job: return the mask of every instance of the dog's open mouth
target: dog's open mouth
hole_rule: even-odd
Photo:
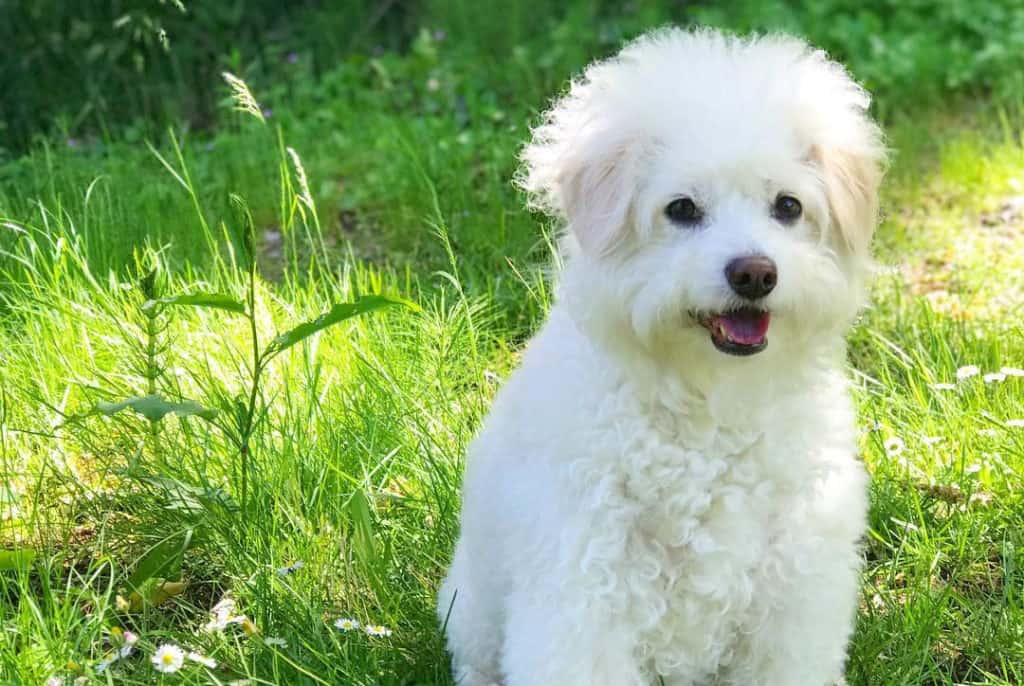
[[[765,349],[767,342],[766,334],[769,327],[771,315],[768,311],[751,308],[742,308],[715,314],[703,314],[697,317],[698,322],[710,331],[712,342],[718,350],[729,354],[742,356],[755,354]]]

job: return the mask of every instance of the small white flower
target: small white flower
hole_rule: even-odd
[[[980,373],[979,367],[975,365],[967,365],[959,368],[956,373],[957,380],[962,380],[976,376]]]
[[[192,651],[187,654],[188,659],[211,669],[216,668],[217,662],[213,659],[198,653]]]
[[[59,676],[52,676],[45,681],[45,686],[64,686],[65,682],[64,678]]]
[[[173,673],[179,670],[182,666],[184,662],[184,654],[181,648],[172,644],[162,644],[157,649],[151,659],[151,661],[157,671],[164,673]]]
[[[350,631],[360,629],[360,623],[354,619],[348,618],[339,618],[334,623],[334,627],[343,631]]]
[[[938,436],[923,436],[921,440],[925,445],[930,446],[934,445],[942,441],[944,437]]]
[[[1003,366],[1000,370],[1001,373],[1008,377],[1024,377],[1024,369]]]
[[[935,390],[956,390],[956,385],[949,383],[936,383],[932,384],[931,388]]]
[[[225,615],[224,616],[232,615],[235,613],[236,603],[234,599],[229,596],[225,596],[211,609],[211,613],[217,616]]]
[[[1002,382],[1006,379],[1006,375],[1001,372],[991,372],[993,373],[988,373],[983,376],[984,383]]]
[[[228,686],[250,686],[252,682],[248,679],[239,679],[237,680],[233,680],[228,682]]]
[[[267,637],[263,639],[266,646],[277,647],[283,649],[287,648],[288,644],[286,640],[282,638],[278,637]]]
[[[983,429],[979,429],[977,433],[980,435],[988,437],[994,437],[998,435],[998,431],[994,429],[990,428]]]
[[[1024,428],[1024,419],[1011,419],[1006,421],[1006,426],[1012,428]]]
[[[246,619],[245,615],[235,615],[236,605],[235,600],[229,597],[225,597],[215,605],[211,611],[212,619],[202,628],[207,632],[223,631],[228,625],[236,623],[243,623]]]
[[[904,449],[904,442],[899,437],[891,437],[885,442],[884,447],[889,456],[896,456],[902,453]]]
[[[965,473],[970,474],[979,472],[982,468],[979,463],[973,463],[965,468]]]
[[[369,635],[375,637],[386,637],[392,635],[392,631],[384,625],[367,625],[365,628],[365,632]]]

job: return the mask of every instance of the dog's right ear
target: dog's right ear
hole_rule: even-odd
[[[572,89],[547,112],[541,125],[533,130],[533,137],[521,155],[523,167],[516,181],[528,193],[531,206],[563,219],[584,251],[592,255],[607,254],[628,234],[631,210],[636,188],[639,141],[628,133],[613,114],[614,108],[600,102],[601,90],[591,79],[572,84]]]

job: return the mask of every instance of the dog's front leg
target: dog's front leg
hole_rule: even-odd
[[[773,608],[763,623],[747,635],[739,652],[739,656],[723,683],[729,686],[835,686],[843,684],[843,670],[846,654],[846,647],[854,625],[859,584],[854,551],[852,545],[848,551],[824,551],[820,559],[823,568],[786,588],[785,597],[775,599]]]
[[[506,631],[502,669],[507,681],[505,686],[650,686],[634,655],[631,632],[619,625],[609,607],[599,601],[588,601],[577,588],[560,589],[558,583],[545,583],[542,587],[524,588],[510,596],[506,619]]]

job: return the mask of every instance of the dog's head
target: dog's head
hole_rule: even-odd
[[[613,59],[591,66],[547,114],[524,151],[521,181],[535,206],[559,216],[567,226],[568,265],[562,276],[562,296],[579,321],[602,339],[636,342],[659,354],[753,355],[769,349],[769,356],[791,355],[820,340],[836,344],[860,305],[870,264],[869,245],[876,222],[878,189],[886,156],[880,131],[867,115],[868,96],[837,63],[799,41],[788,37],[737,38],[710,31],[663,30],[634,41]]]

